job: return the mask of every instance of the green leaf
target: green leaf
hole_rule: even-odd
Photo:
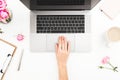
[[[0,31],[0,33],[3,33],[3,31]]]
[[[105,68],[103,66],[99,66],[100,70],[101,69]]]

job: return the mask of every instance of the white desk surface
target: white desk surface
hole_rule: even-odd
[[[4,32],[4,34],[0,34],[0,38],[2,38],[11,42],[16,45],[17,45],[18,48],[10,66],[5,76],[4,80],[58,80],[58,74],[56,58],[55,53],[33,53],[29,51],[29,29],[30,25],[29,20],[29,10],[18,0],[7,0],[8,6],[12,11],[13,13],[13,18],[11,23],[7,24],[0,24],[0,29],[1,27]],[[120,47],[116,46],[108,48],[107,45],[106,47],[107,42],[105,38],[105,32],[110,28],[113,26],[117,26],[120,27],[120,16],[113,20],[111,20],[107,17],[101,12],[100,12],[99,8],[102,2],[100,2],[96,7],[91,10],[91,14],[92,18],[91,22],[92,30],[92,51],[88,53],[71,53],[68,60],[68,66],[67,64],[68,70],[68,72],[69,80],[120,80]],[[108,70],[103,69],[103,70],[97,68],[101,65],[101,59],[105,56],[109,56],[113,65],[118,66],[118,68],[119,72],[115,72]],[[24,48],[24,53],[20,71],[17,71],[17,68],[20,56],[21,50],[21,48]],[[18,42],[16,39],[16,35],[18,34],[21,33],[25,35],[25,40],[21,42]]]

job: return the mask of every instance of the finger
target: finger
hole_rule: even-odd
[[[68,47],[67,43],[67,40],[68,39],[64,38],[64,42],[65,50],[67,50],[67,45]]]
[[[65,43],[63,35],[62,37],[62,50],[66,49],[65,48]]]
[[[58,39],[58,43],[61,43],[61,35]]]
[[[61,50],[62,44],[61,46],[62,42],[62,37],[60,36],[58,40],[59,47]]]
[[[70,53],[70,49],[71,45],[70,47],[70,42],[67,42],[67,49],[68,53]]]
[[[58,48],[59,50],[58,45],[58,43],[56,43],[55,47],[56,51],[56,55],[58,52]]]

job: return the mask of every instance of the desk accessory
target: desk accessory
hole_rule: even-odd
[[[110,48],[110,43],[116,43],[116,45],[119,45],[120,39],[120,28],[118,27],[112,27],[107,31],[106,35],[108,44],[107,44]]]
[[[110,28],[107,32],[107,34],[109,41],[114,42],[120,41],[120,28],[116,27],[114,27]]]
[[[3,80],[4,76],[6,73],[9,66],[11,62],[13,57],[14,57],[15,52],[17,48],[16,46],[2,39],[0,39],[0,80]]]
[[[23,48],[20,55],[20,58],[18,66],[18,71],[20,71],[22,61],[24,50]]]
[[[107,16],[111,19],[113,19],[118,15],[120,14],[120,0],[103,0],[103,2],[100,8],[101,11]]]

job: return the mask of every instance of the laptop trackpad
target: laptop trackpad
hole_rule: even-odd
[[[69,42],[70,40],[71,47],[71,51],[75,51],[74,50],[75,39],[73,34],[48,34],[47,37],[47,50],[50,51],[55,51],[55,45],[58,41],[59,36],[65,36],[66,37]]]

